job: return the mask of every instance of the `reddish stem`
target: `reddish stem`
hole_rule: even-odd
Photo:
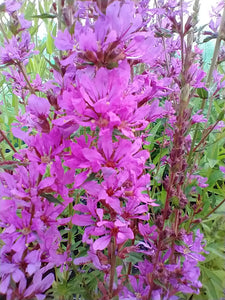
[[[18,152],[17,151],[15,148],[4,133],[0,128],[0,133],[4,139],[12,149],[14,152]]]
[[[223,200],[210,212],[205,216],[202,220],[206,219],[208,217],[218,209],[225,201],[225,199]]]

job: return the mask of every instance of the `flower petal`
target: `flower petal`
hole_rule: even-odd
[[[94,242],[93,244],[93,248],[96,252],[96,250],[101,250],[105,249],[108,245],[111,239],[112,238],[108,235],[101,237]]]

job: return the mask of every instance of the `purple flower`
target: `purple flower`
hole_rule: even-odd
[[[72,219],[73,224],[80,226],[87,226],[94,225],[95,223],[94,218],[98,220],[98,216],[96,211],[97,207],[97,201],[91,198],[89,198],[87,202],[87,205],[81,204],[77,204],[74,206],[74,210],[83,213],[81,214],[75,214]]]
[[[62,34],[61,30],[55,40],[56,47],[61,50],[70,50],[69,57],[62,61],[63,65],[72,63],[74,60],[81,65],[87,61],[97,66],[97,68],[102,66],[110,68],[125,58],[133,59],[142,59],[146,61],[150,58],[152,62],[157,57],[161,51],[161,46],[157,44],[153,32],[140,31],[142,24],[142,17],[136,10],[135,5],[131,2],[127,2],[122,4],[118,0],[108,5],[105,14],[100,14],[95,22],[92,24],[88,21],[84,24],[76,23],[75,32],[72,36],[66,29]],[[147,55],[147,50],[151,47],[152,51],[151,56]],[[73,51],[76,46],[77,51]]]
[[[204,77],[205,79],[206,73],[201,69],[200,69],[198,64],[192,64],[189,69],[188,72],[189,73],[187,77],[192,86],[196,88],[201,88],[205,87],[205,83],[203,81]]]
[[[134,238],[133,231],[128,227],[128,223],[126,222],[121,222],[118,218],[115,222],[105,221],[101,221],[96,224],[100,227],[105,227],[105,231],[104,236],[101,237],[96,240],[93,244],[93,248],[95,251],[98,250],[102,250],[106,248],[110,242],[112,237],[115,237],[116,243],[117,244],[121,244],[128,240],[128,239],[132,239]]]
[[[145,240],[151,244],[151,243],[153,243],[151,242],[156,240],[158,235],[156,231],[157,227],[155,225],[151,226],[148,223],[144,225],[141,223],[139,223],[138,226],[139,231],[142,236],[143,236]]]
[[[147,296],[149,292],[150,288],[150,286],[145,284],[145,283],[142,277],[139,280],[132,275],[129,275],[129,281],[131,285],[132,289],[132,292],[127,289],[129,288],[125,287],[124,287],[119,298],[119,299],[124,300],[133,300],[142,299],[142,298]]]
[[[55,46],[60,50],[72,50],[74,46],[74,41],[71,35],[68,30],[69,29],[65,29],[65,30],[63,33],[60,29],[58,32],[58,34],[56,38],[55,39]]]
[[[93,172],[97,172],[103,167],[115,169],[115,168],[136,169],[136,172],[140,173],[141,169],[142,169],[141,165],[144,164],[148,156],[147,151],[142,151],[138,152],[141,146],[141,140],[136,140],[133,144],[129,141],[124,139],[119,139],[119,142],[113,143],[109,136],[106,135],[100,138],[102,139],[99,142],[99,149],[92,149],[84,148],[82,151],[83,156],[85,157],[87,161],[86,166],[90,166],[92,168]]]
[[[19,23],[20,21],[21,30],[27,29],[31,27],[32,26],[32,22],[25,19],[23,14],[20,14],[18,17]]]
[[[38,51],[33,51],[34,45],[35,44],[31,44],[31,39],[30,35],[28,31],[23,31],[20,39],[17,39],[14,35],[9,41],[4,43],[4,49],[3,46],[0,50],[0,60],[2,64],[17,64],[18,62],[22,62],[27,60],[30,56],[38,53]]]
[[[204,251],[205,253],[204,247],[203,249],[204,245],[202,240],[203,238],[203,234],[201,234],[199,228],[196,232],[195,236],[195,240],[193,237],[193,233],[185,234],[183,234],[182,239],[185,245],[177,245],[175,246],[175,250],[179,253],[181,253],[184,257],[186,262],[190,262],[194,267],[200,261],[204,261],[205,259],[205,257],[200,254],[200,253]]]
[[[216,130],[220,130],[221,132],[221,129],[225,128],[225,123],[223,121],[219,121],[217,125],[216,125],[214,129]]]
[[[20,97],[22,98],[20,99],[26,99],[24,98],[28,95],[29,91],[27,87],[27,84],[25,80],[23,75],[20,70],[15,70],[11,67],[9,67],[9,71],[8,72],[6,71],[2,72],[2,73],[6,78],[7,81],[11,82],[14,93],[16,95]],[[28,75],[28,79],[30,79],[29,77]]]
[[[218,32],[218,29],[221,22],[221,16],[222,18],[221,12],[223,11],[224,5],[224,1],[220,1],[218,2],[217,2],[216,6],[213,6],[210,15],[211,20],[209,24],[209,28],[213,30],[213,32]]]
[[[182,84],[181,42],[179,37],[180,7],[178,0],[158,1],[158,9],[151,9],[146,1],[117,1],[109,0],[104,9],[99,1],[76,3],[76,7],[64,3],[62,14],[69,28],[58,32],[55,42],[56,47],[63,52],[61,61],[55,57],[56,70],[52,71],[52,79],[43,84],[40,76],[31,75],[25,78],[21,66],[26,64],[31,55],[36,53],[27,29],[32,24],[14,11],[20,7],[14,0],[8,0],[6,10],[18,21],[17,32],[0,51],[1,64],[14,65],[4,76],[11,82],[14,92],[26,106],[25,114],[21,113],[13,130],[14,136],[23,139],[27,145],[14,155],[16,169],[0,172],[0,225],[2,229],[0,236],[3,244],[0,254],[2,260],[0,292],[6,294],[9,299],[45,299],[45,291],[53,284],[54,276],[50,269],[56,267],[62,271],[71,267],[71,250],[70,239],[62,239],[63,232],[71,229],[71,223],[83,228],[82,243],[87,249],[86,257],[75,257],[74,264],[90,264],[104,273],[104,283],[100,282],[98,287],[104,300],[114,296],[123,299],[147,298],[151,289],[151,299],[176,299],[175,292],[198,293],[200,287],[198,261],[204,261],[202,237],[199,230],[194,235],[181,230],[177,236],[183,242],[178,245],[170,237],[175,228],[172,224],[163,227],[163,216],[159,209],[150,212],[149,206],[157,206],[149,196],[150,177],[154,177],[157,166],[153,142],[164,128],[170,139],[164,139],[163,148],[172,142],[178,123],[177,112]],[[196,63],[186,62],[185,82],[192,87],[203,87],[205,74]],[[207,187],[207,178],[191,174],[190,180],[196,179],[200,187]],[[112,283],[113,254],[117,255],[116,264],[124,259],[124,264],[117,265],[114,276],[117,280]],[[138,252],[135,271],[132,267],[127,255],[132,252]],[[219,83],[215,96],[224,84],[221,74],[213,74]],[[207,121],[198,111],[193,117],[193,123]],[[158,135],[147,140],[150,144],[148,152],[143,145],[149,133]],[[35,94],[29,95],[28,79]],[[184,149],[189,147],[187,138],[182,144]],[[166,118],[155,127],[151,123]],[[150,168],[151,158],[156,166]],[[183,12],[188,9],[184,2]],[[71,212],[71,205],[74,200],[75,204]],[[183,116],[188,118],[185,109]],[[189,26],[188,19],[185,29]],[[179,221],[178,213],[175,220]],[[143,69],[142,63],[147,63]]]
[[[47,99],[39,97],[38,97],[35,95],[31,95],[28,99],[28,105],[26,106],[26,110],[35,116],[39,117],[44,116],[48,116],[50,108],[50,105]]]
[[[202,111],[198,111],[197,113],[192,116],[192,121],[193,125],[195,123],[205,123],[207,122],[207,118],[205,118],[203,114],[200,114],[198,113]]]
[[[88,251],[88,255],[84,257],[79,257],[75,258],[73,262],[74,262],[75,265],[81,265],[90,262],[92,262],[95,267],[100,270],[109,270],[110,266],[108,263],[108,259],[107,258],[104,254],[100,255],[99,256],[99,252],[94,251],[92,246],[90,246],[90,250]]]
[[[169,275],[168,279],[174,290],[174,293],[177,293],[179,291],[186,294],[189,293],[193,293],[198,294],[199,290],[202,286],[199,280],[198,280],[200,275],[200,271],[199,267],[198,267],[190,261],[185,261],[181,267],[180,261],[178,261],[178,263],[173,265],[169,265],[165,266],[167,270],[168,272],[169,270]]]
[[[19,1],[15,0],[8,0],[5,2],[6,10],[7,12],[12,13],[15,11],[19,10],[22,4]]]
[[[42,279],[43,270],[41,269],[40,268],[39,272],[36,272],[33,278],[33,282],[26,290],[24,294],[24,297],[30,297],[35,296],[38,300],[42,300],[46,298],[46,294],[45,296],[44,293],[46,290],[50,288],[54,280],[54,275],[51,273]],[[43,269],[45,269],[44,267]]]
[[[190,180],[196,180],[199,186],[199,187],[204,188],[208,186],[208,184],[206,183],[208,180],[208,178],[207,177],[203,177],[199,175],[190,175]]]
[[[220,166],[219,168],[220,170],[224,175],[225,177],[225,166]]]
[[[24,150],[24,152],[28,158],[31,162],[38,162],[39,164],[38,168],[41,173],[44,174],[47,165],[54,159],[56,155],[60,155],[60,153],[64,150],[65,146],[65,142],[61,140],[62,138],[61,136],[58,128],[53,128],[49,133],[49,134],[44,133],[41,135],[37,134],[36,136],[30,136],[25,139],[25,142],[29,145],[29,149]]]
[[[1,266],[0,275],[1,279],[0,288],[0,293],[6,294],[7,290],[9,289],[10,285],[11,276],[16,283],[18,283],[23,286],[26,285],[26,279],[24,274],[19,268],[18,261],[13,261],[9,263],[7,263],[1,262]]]
[[[123,171],[118,174],[115,170],[109,171],[111,171],[109,176],[104,176],[105,178],[101,185],[100,185],[95,182],[88,182],[84,184],[83,183],[83,187],[86,191],[86,192],[95,197],[100,201],[103,199],[109,206],[113,208],[116,212],[121,213],[121,204],[119,199],[122,195],[123,189],[122,190],[122,185],[127,178],[128,174],[125,170],[123,173]]]
[[[202,286],[201,282],[198,280],[200,275],[200,270],[197,266],[193,266],[193,263],[190,261],[185,261],[182,268],[182,271],[184,279],[184,283],[179,285],[178,290],[184,293],[199,293],[199,288],[203,287]]]

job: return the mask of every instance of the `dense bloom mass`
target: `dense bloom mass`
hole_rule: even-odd
[[[91,297],[101,299],[165,299],[176,300],[178,293],[198,293],[201,287],[199,263],[205,260],[203,235],[191,225],[198,220],[194,218],[202,209],[199,190],[208,186],[207,177],[201,176],[196,166],[188,169],[187,157],[191,158],[194,147],[191,127],[209,122],[201,109],[191,115],[190,99],[195,96],[195,89],[207,91],[204,72],[197,62],[201,52],[196,45],[193,53],[192,24],[190,20],[183,26],[182,14],[188,11],[188,5],[172,1],[158,1],[158,7],[150,8],[149,1],[74,1],[62,2],[57,14],[41,15],[42,19],[58,17],[59,27],[63,25],[54,38],[55,47],[60,51],[59,58],[53,57],[46,59],[51,67],[51,79],[42,80],[39,74],[26,74],[26,66],[37,53],[28,29],[32,24],[16,11],[21,7],[21,3],[13,0],[4,3],[4,10],[17,22],[11,39],[6,39],[0,50],[1,64],[9,67],[3,76],[10,82],[23,107],[13,124],[12,132],[15,137],[23,141],[24,145],[13,157],[9,169],[0,172],[0,238],[3,243],[1,250],[0,293],[6,295],[8,300],[17,300],[45,299],[47,290],[53,293],[68,290],[74,275],[81,279],[78,290],[83,284]],[[90,274],[98,274],[96,286],[89,289],[90,280],[82,276],[87,269]],[[220,75],[214,73],[223,88],[224,84]],[[58,10],[55,2],[50,9],[54,12]],[[210,27],[215,31],[216,25],[212,20]],[[224,172],[223,165],[218,172]]]

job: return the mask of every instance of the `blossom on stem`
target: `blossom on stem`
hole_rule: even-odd
[[[20,2],[16,0],[8,0],[5,2],[5,6],[7,7],[5,7],[7,12],[12,13],[20,9],[21,5],[22,5],[21,2]]]
[[[203,241],[203,234],[201,234],[199,228],[196,232],[195,236],[195,240],[192,232],[188,234],[183,234],[182,237],[182,241],[183,241],[185,245],[177,245],[175,246],[175,250],[179,253],[181,253],[185,259],[186,262],[190,262],[193,265],[198,265],[196,264],[200,261],[204,261],[205,259],[205,257],[199,253],[205,251],[203,247],[204,246]]]
[[[115,237],[116,243],[118,245],[123,243],[127,240],[132,239],[134,238],[133,231],[128,227],[128,223],[126,222],[122,222],[118,219],[114,222],[108,221],[104,221],[104,220],[97,223],[97,224],[100,228],[104,228],[105,232],[103,236],[94,241],[93,245],[93,249],[96,250],[102,250],[106,248],[110,242],[112,237]]]
[[[9,41],[5,41],[4,47],[0,48],[0,60],[2,64],[12,65],[15,64],[26,61],[31,55],[35,55],[39,52],[35,50],[33,50],[35,46],[32,42],[31,44],[31,39],[30,35],[28,31],[23,31],[25,32],[22,32],[21,38],[17,39],[14,35]]]

